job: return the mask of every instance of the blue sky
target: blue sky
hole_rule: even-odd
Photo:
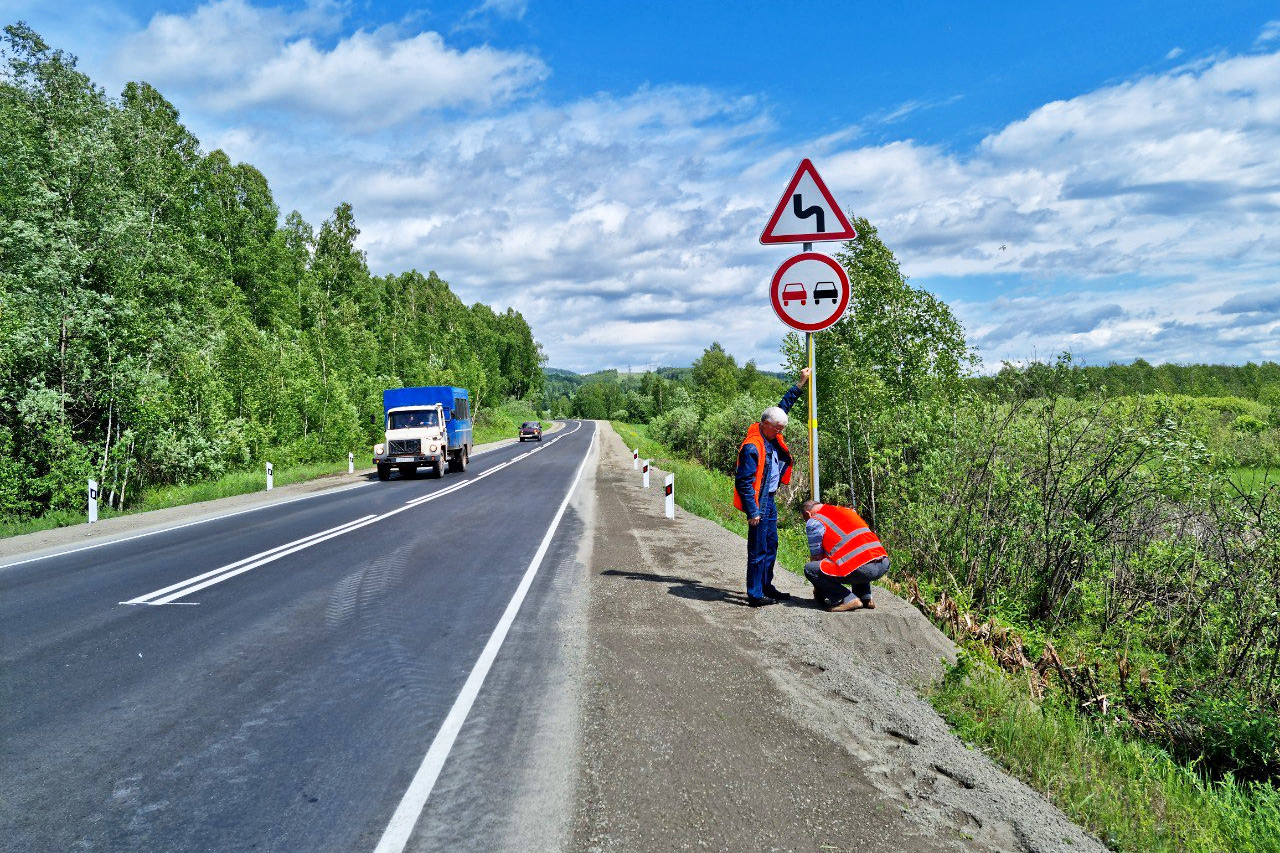
[[[842,207],[872,221],[913,282],[949,302],[989,369],[1070,349],[1080,361],[1239,362],[1280,357],[1280,2],[986,3],[609,3],[488,0],[412,4],[358,0],[165,2],[0,0],[5,23],[24,19],[114,95],[130,80],[147,79],[172,101],[206,150],[220,149],[263,170],[284,213],[295,208],[316,225],[341,201],[352,202],[372,271],[435,270],[466,300],[521,310],[554,366],[580,370],[690,364],[713,339],[764,368],[777,367],[783,327],[768,304],[769,277],[792,249],[757,244],[759,232],[801,158],[810,157]]]

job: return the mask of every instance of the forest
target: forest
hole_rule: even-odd
[[[145,83],[131,83],[114,99],[76,69],[75,59],[51,47],[29,27],[6,26],[0,62],[0,416],[0,517],[20,518],[83,505],[87,478],[98,479],[105,504],[120,509],[148,486],[195,481],[270,461],[277,465],[337,459],[366,452],[378,435],[369,417],[380,412],[383,388],[449,383],[469,387],[477,415],[511,397],[536,397],[541,391],[543,354],[523,316],[512,310],[465,304],[435,272],[372,275],[356,241],[360,232],[351,205],[339,202],[317,229],[295,211],[282,218],[264,174],[217,151],[205,152],[161,93]]]

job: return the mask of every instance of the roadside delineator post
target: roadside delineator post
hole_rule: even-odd
[[[643,478],[643,487],[647,489],[649,486],[649,464],[650,460],[645,459],[642,466]]]
[[[667,518],[674,520],[675,516],[674,487],[674,474],[668,474],[665,479],[665,513]]]
[[[348,473],[350,474],[354,473],[354,454],[350,451],[348,454]]]
[[[639,456],[638,447],[633,450],[633,470],[638,469],[639,465]]]
[[[265,466],[266,468],[266,490],[269,491],[273,489],[273,468],[272,463],[267,462]]]
[[[88,479],[88,523],[92,524],[98,521],[98,503],[99,485],[94,479]]]

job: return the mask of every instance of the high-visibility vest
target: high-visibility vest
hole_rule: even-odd
[[[813,511],[813,517],[824,525],[822,548],[829,555],[821,561],[820,568],[824,574],[839,577],[846,576],[872,560],[888,556],[884,547],[862,518],[854,510],[839,506],[818,504]]]
[[[739,448],[739,457],[743,448],[750,444],[754,445],[757,451],[757,466],[754,478],[754,493],[758,506],[761,499],[765,466],[765,441],[758,422],[750,426],[744,439]],[[781,448],[780,462],[783,466],[779,482],[784,485],[790,483],[792,470],[791,455],[780,433],[775,440]],[[734,506],[741,511],[745,511],[741,497],[735,486],[734,493]]]

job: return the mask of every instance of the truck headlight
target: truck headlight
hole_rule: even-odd
[[[374,455],[383,455],[384,451],[384,444],[376,444],[374,447]]]
[[[432,443],[429,447],[429,451],[433,453],[437,451],[437,445],[433,444]]]

